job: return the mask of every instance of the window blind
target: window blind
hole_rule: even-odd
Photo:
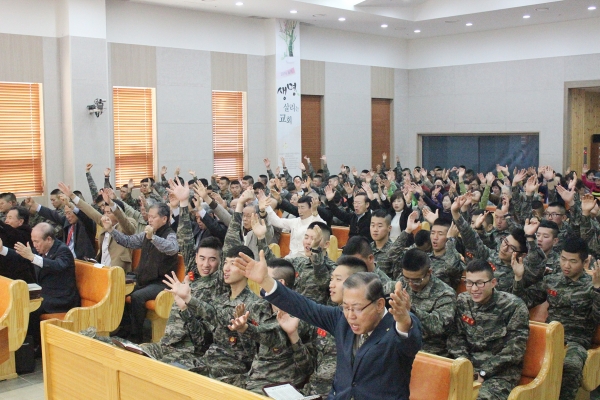
[[[245,123],[244,108],[244,92],[212,91],[213,143],[213,155],[214,159],[213,168],[214,173],[220,176],[226,176],[232,178],[241,178],[244,174]]]

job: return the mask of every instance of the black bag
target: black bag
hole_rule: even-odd
[[[23,344],[15,353],[16,372],[19,374],[31,373],[35,371],[34,339],[32,335],[27,335]]]

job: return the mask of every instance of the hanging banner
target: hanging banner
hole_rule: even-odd
[[[277,102],[277,148],[279,157],[284,157],[286,164],[292,176],[301,174],[298,166],[301,161],[301,115],[300,110],[301,100],[300,95],[301,91],[300,80],[300,46],[299,23],[295,21],[278,19],[276,25],[276,80]]]

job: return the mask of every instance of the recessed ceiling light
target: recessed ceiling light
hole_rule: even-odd
[[[341,17],[337,19],[339,20],[337,21],[341,21],[342,22],[346,20],[344,17]]]
[[[591,11],[596,10],[596,6],[589,6],[588,9],[589,10]]]
[[[422,31],[418,29],[417,29],[413,31],[415,32],[413,33],[419,33]]]
[[[325,14],[313,14],[313,17],[324,17],[327,15]]]
[[[236,6],[243,6],[243,2],[236,2],[236,4],[235,2]]]
[[[455,23],[460,21],[458,20],[446,20],[443,22],[448,23]]]
[[[467,25],[466,26],[470,27],[471,25],[472,27],[473,23],[469,22],[465,24]]]
[[[389,26],[387,24],[383,24],[382,23],[381,28],[386,28]]]
[[[297,10],[291,10],[290,13],[295,14],[297,13]]]
[[[549,8],[545,7],[541,7],[543,8],[536,8],[536,11],[541,12],[545,12],[549,11]]]
[[[524,14],[523,19],[529,19],[530,17],[530,15],[525,15]]]

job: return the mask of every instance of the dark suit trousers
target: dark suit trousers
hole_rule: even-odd
[[[29,323],[27,333],[28,335],[32,335],[34,340],[34,347],[40,346],[41,342],[41,335],[40,322],[40,318],[42,314],[48,314],[44,306],[44,302],[43,301],[39,308],[35,311],[30,313],[29,318]]]
[[[149,300],[154,300],[158,294],[166,288],[166,285],[162,283],[153,283],[138,289],[137,287],[131,294],[131,304],[127,304],[124,316],[129,316],[130,320],[130,334],[142,337],[143,327],[146,314],[145,302]],[[122,325],[127,329],[126,321],[123,321]]]

